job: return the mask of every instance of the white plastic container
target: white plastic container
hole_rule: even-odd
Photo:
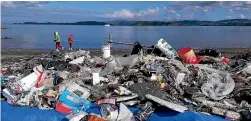
[[[93,79],[93,85],[96,85],[100,83],[100,78],[99,73],[92,73]]]
[[[82,98],[86,99],[89,98],[90,94],[90,90],[89,90],[86,88],[82,87],[79,85],[75,83],[71,84],[67,89],[68,91],[77,95]],[[80,95],[78,94],[76,93],[80,93]]]
[[[33,68],[34,72],[18,81],[18,83],[21,87],[23,91],[28,91],[33,87],[34,87],[37,81],[39,76],[42,74],[43,74],[43,69],[42,65],[38,65],[40,66],[37,66]]]
[[[110,57],[111,53],[110,55],[110,45],[104,45],[106,46],[102,46],[103,58],[107,58]]]
[[[158,49],[159,48],[168,58],[171,58],[178,57],[178,55],[176,51],[176,50],[173,49],[168,43],[168,42],[161,38],[157,43],[156,45]]]

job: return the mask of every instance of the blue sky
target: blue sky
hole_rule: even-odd
[[[1,17],[3,23],[20,22],[30,21],[41,22],[68,22],[87,21],[91,20],[100,21],[125,20],[158,20],[163,21],[186,20],[214,20],[233,19],[238,18],[247,19],[251,19],[251,1],[234,2],[230,2],[224,1],[225,2],[215,1],[206,1],[204,2],[200,1],[196,2],[194,1],[188,2],[184,1],[170,2],[172,1],[154,2],[138,2],[134,1],[130,2],[115,2],[111,1],[107,2],[88,2],[84,1],[80,2],[57,2],[53,1],[47,2],[32,1],[22,2],[15,1],[15,2],[8,1],[4,2],[1,2]]]

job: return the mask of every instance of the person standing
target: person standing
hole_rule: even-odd
[[[70,34],[69,39],[68,37],[68,42],[70,47],[69,50],[73,50],[72,47],[74,42],[73,38],[73,34]]]
[[[56,51],[59,51],[58,48],[64,49],[60,44],[60,37],[58,33],[59,32],[54,32],[54,40],[56,44]]]

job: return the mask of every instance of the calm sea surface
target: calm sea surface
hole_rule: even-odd
[[[11,37],[13,39],[1,39],[1,45],[2,49],[11,48],[38,49],[50,49],[55,48],[53,37],[53,32],[58,31],[61,38],[61,42],[63,46],[68,48],[67,37],[68,39],[69,34],[74,34],[75,40],[74,48],[99,48],[102,44],[108,37],[109,32],[111,32],[113,41],[131,42],[138,41],[144,45],[152,45],[156,43],[160,38],[167,40],[169,44],[175,48],[188,47],[200,48],[203,47],[251,47],[251,27],[203,27],[197,26],[193,27],[176,27],[164,26],[160,27],[148,26],[143,27],[139,26],[112,26],[108,27],[100,26],[89,26],[67,25],[5,25],[12,28],[11,29],[3,30],[1,32],[1,36]],[[122,48],[131,47],[129,46],[120,45],[114,47]]]

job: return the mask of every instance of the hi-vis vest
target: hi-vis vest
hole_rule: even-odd
[[[59,35],[56,35],[54,40],[57,42],[60,42],[60,38]]]

